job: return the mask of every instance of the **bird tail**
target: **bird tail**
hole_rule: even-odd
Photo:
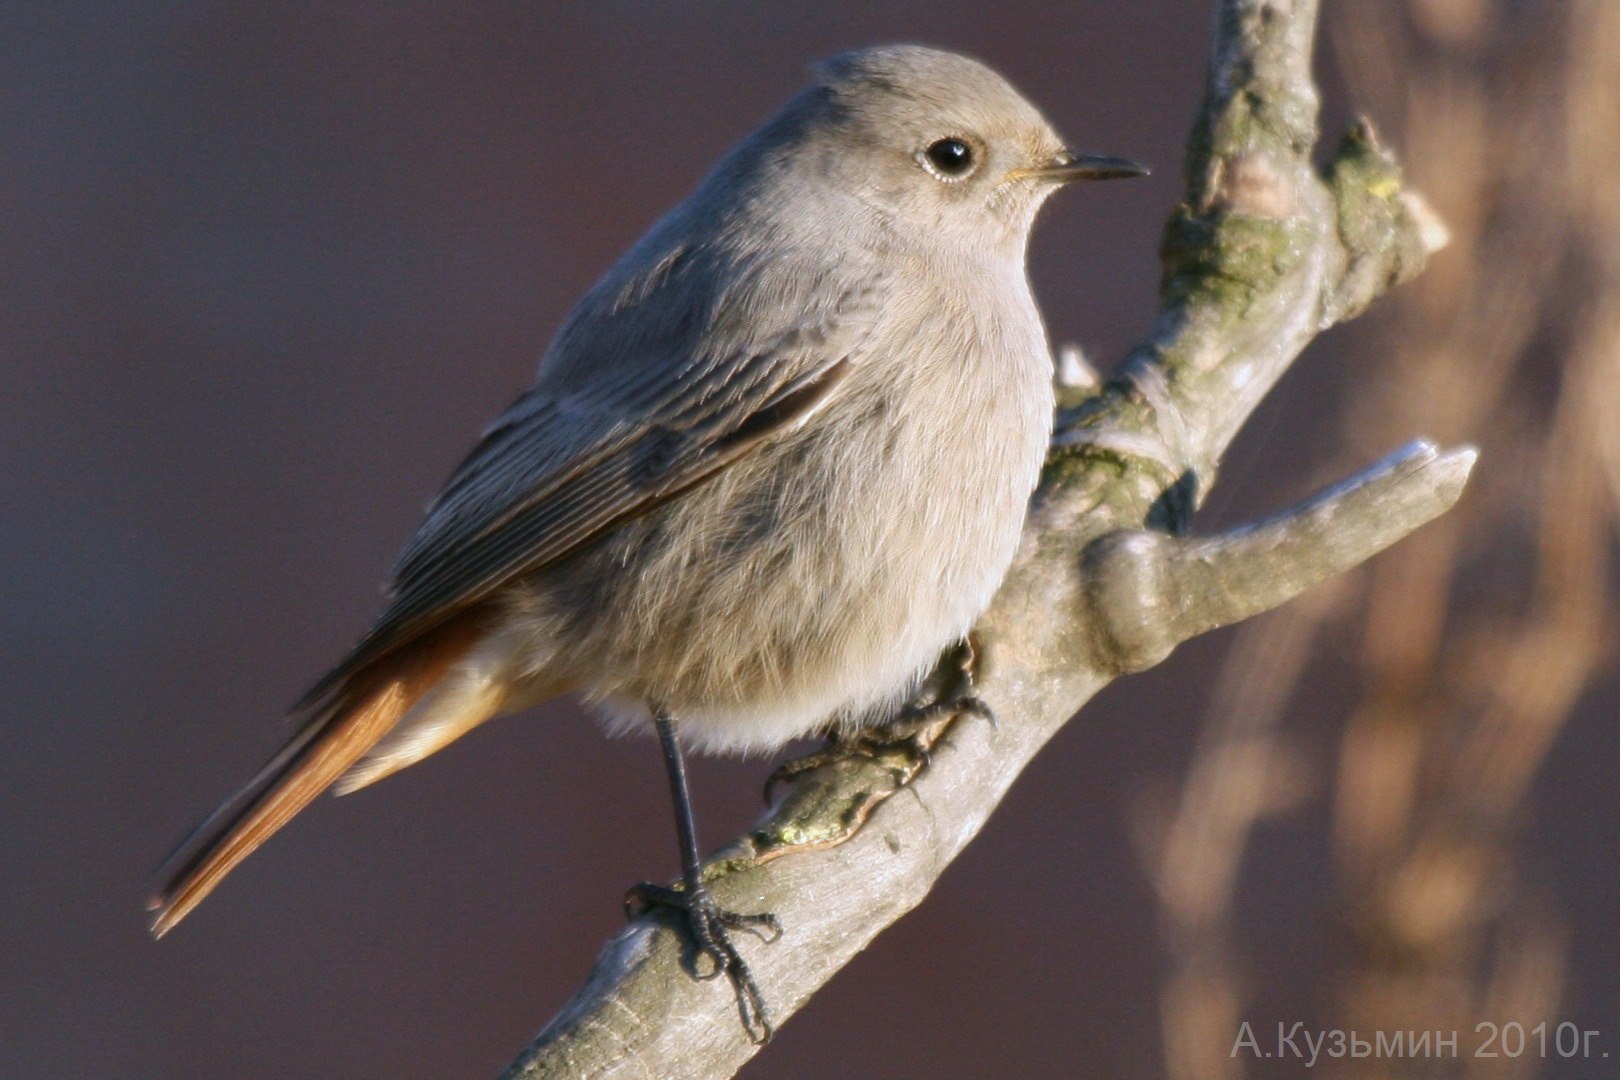
[[[153,913],[151,932],[161,938],[197,906],[235,867],[357,762],[480,641],[485,624],[471,611],[444,624],[344,680],[313,713],[298,733],[238,792],[184,839],[159,870],[165,883],[147,905]]]

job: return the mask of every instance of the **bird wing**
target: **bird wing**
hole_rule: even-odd
[[[310,690],[299,706],[315,705],[368,665],[488,597],[504,584],[560,560],[608,530],[715,474],[773,435],[797,426],[828,400],[851,369],[885,294],[881,278],[779,256],[723,268],[702,252],[676,250],[638,274],[611,274],[576,309],[546,356],[538,381],[491,426],[453,474],[396,566],[390,607],[349,655]]]
[[[300,702],[306,720],[282,750],[237,794],[206,820],[165,860],[164,884],[152,901],[154,934],[164,934],[200,903],[231,870],[378,744],[488,631],[479,603],[510,580],[565,557],[603,532],[702,481],[773,435],[801,423],[833,394],[856,362],[884,293],[880,280],[779,255],[738,266],[715,266],[713,256],[677,248],[664,258],[632,257],[586,297],[546,355],[537,384],[496,421],[454,474],[396,567],[392,603],[370,634]]]

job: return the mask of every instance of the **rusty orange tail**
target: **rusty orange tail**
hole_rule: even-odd
[[[344,681],[292,739],[247,784],[183,841],[160,869],[166,883],[147,905],[154,913],[150,931],[158,938],[170,930],[206,897],[231,870],[295,816],[369,750],[478,642],[484,624],[472,611],[451,620]]]

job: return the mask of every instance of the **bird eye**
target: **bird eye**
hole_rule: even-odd
[[[933,142],[924,150],[922,155],[928,168],[940,178],[946,180],[958,180],[967,176],[974,168],[976,163],[973,148],[961,138],[948,137]]]

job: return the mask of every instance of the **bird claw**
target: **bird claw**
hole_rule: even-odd
[[[932,749],[946,723],[960,716],[975,716],[988,722],[992,728],[999,728],[999,721],[992,707],[975,693],[975,674],[977,653],[971,639],[964,639],[944,663],[945,683],[931,701],[906,706],[887,722],[866,729],[831,735],[824,749],[781,763],[766,779],[763,792],[766,805],[773,803],[776,788],[804,774],[848,758],[863,758],[881,764],[891,764],[897,752],[907,760],[898,773],[902,785],[931,762]]]
[[[768,807],[773,803],[776,789],[780,785],[789,783],[804,774],[831,764],[853,752],[858,754],[862,752],[846,745],[844,741],[835,736],[830,738],[825,748],[781,763],[766,778],[763,788],[763,800]]]
[[[750,933],[768,945],[782,936],[781,922],[771,913],[749,914],[733,912],[720,907],[705,884],[690,890],[643,881],[630,889],[625,898],[626,917],[635,918],[655,908],[666,908],[682,913],[695,950],[688,963],[692,977],[706,982],[727,974],[733,986],[742,1023],[751,1040],[762,1046],[771,1040],[774,1031],[762,993],[750,969],[731,939],[732,930]],[[710,965],[706,971],[701,964],[705,958]]]
[[[950,656],[949,680],[930,703],[909,706],[900,714],[903,722],[917,720],[925,723],[967,715],[976,716],[988,722],[992,728],[999,728],[999,721],[992,707],[976,694],[976,680],[978,661],[978,652],[971,636],[963,639]]]
[[[903,728],[924,728],[936,722],[964,715],[976,716],[988,722],[992,728],[999,728],[999,721],[994,711],[988,703],[970,692],[966,695],[947,697],[919,705],[910,705],[903,709],[890,727]]]

